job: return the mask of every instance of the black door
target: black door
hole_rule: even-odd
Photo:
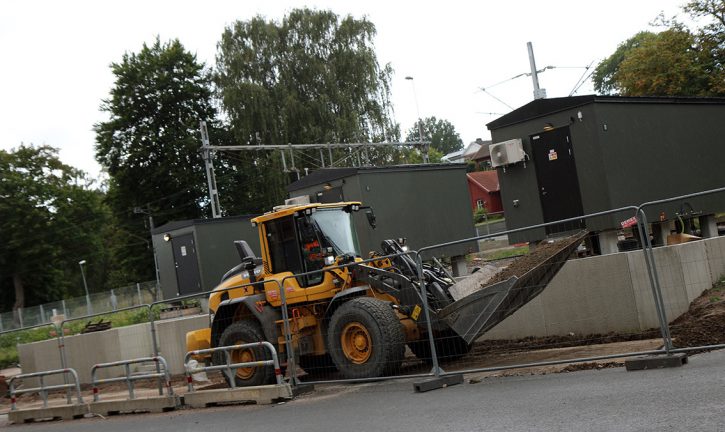
[[[583,210],[573,150],[568,126],[543,132],[530,136],[534,162],[536,169],[539,192],[545,222],[557,221],[583,215]],[[547,227],[547,233],[559,232],[583,227],[581,220],[573,223],[559,224]]]
[[[172,245],[173,249],[179,295],[183,295],[195,293],[202,291],[200,281],[200,277],[196,252],[193,234],[186,234],[172,238]]]
[[[331,188],[318,192],[317,193],[317,201],[320,203],[330,203],[343,202],[344,200],[342,187],[341,186],[337,187]]]

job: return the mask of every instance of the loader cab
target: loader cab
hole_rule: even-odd
[[[306,206],[295,211],[281,212],[278,218],[271,218],[263,222],[264,240],[261,247],[267,247],[268,269],[271,274],[290,272],[294,274],[313,272],[334,264],[337,258],[341,256],[360,257],[360,251],[357,237],[352,218],[353,209],[358,207],[349,204],[342,206]],[[324,272],[296,277],[298,284],[305,288],[318,285],[323,282]]]

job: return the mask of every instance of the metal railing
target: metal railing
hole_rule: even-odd
[[[160,385],[163,379],[169,396],[173,396],[173,389],[171,382],[168,366],[166,360],[159,355],[154,357],[148,357],[97,364],[91,368],[91,382],[94,402],[99,401],[99,391],[98,384],[117,382],[126,382],[129,393],[129,399],[135,399],[134,388],[133,382],[137,380],[158,378]],[[132,374],[130,368],[130,364],[136,364],[149,363],[153,362],[158,366],[159,364],[163,365],[163,372],[151,373]],[[98,369],[115,367],[123,365],[125,372],[124,376],[115,378],[97,379],[96,376]]]
[[[60,369],[17,375],[11,378],[8,383],[9,387],[9,392],[11,399],[11,410],[16,410],[17,394],[38,392],[43,400],[43,408],[48,408],[48,391],[53,390],[68,389],[75,388],[79,405],[83,403],[78,376],[75,370],[71,368]],[[63,374],[63,376],[71,375],[74,379],[74,383],[57,385],[46,386],[44,380],[44,376]],[[34,388],[18,389],[15,388],[15,381],[29,378],[39,378],[39,387]],[[69,397],[68,404],[72,403]]]
[[[190,393],[194,391],[192,375],[196,373],[221,370],[225,373],[231,388],[236,388],[235,376],[237,369],[242,368],[273,366],[277,385],[281,385],[283,380],[277,353],[273,345],[266,341],[227,346],[191,351],[186,354],[184,360],[188,389]],[[268,349],[271,354],[272,359],[249,362],[232,363],[230,352],[235,350],[256,348],[258,347],[264,347]],[[191,357],[196,356],[215,353],[216,352],[224,352],[226,363],[222,365],[203,366],[194,368],[189,365]]]

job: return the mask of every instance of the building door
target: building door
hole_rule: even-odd
[[[343,202],[344,200],[342,186],[326,189],[317,193],[317,202],[322,203],[330,203]]]
[[[185,295],[200,292],[202,291],[201,287],[197,256],[193,234],[187,234],[172,238],[172,244],[176,271],[178,291],[179,295]]]
[[[545,223],[583,215],[583,209],[571,139],[568,126],[543,132],[530,136],[532,146],[533,158],[536,170],[539,194]],[[581,228],[584,222],[580,220],[572,223],[560,224],[547,227],[546,234]]]

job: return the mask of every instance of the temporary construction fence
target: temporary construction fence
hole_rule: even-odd
[[[105,292],[93,293],[86,296],[72,298],[25,308],[20,308],[12,312],[0,313],[0,332],[32,327],[42,324],[52,323],[54,316],[61,315],[65,318],[83,317],[91,314],[110,312],[132,306],[147,304],[158,300],[159,290],[156,281],[148,281],[117,288]]]
[[[491,237],[486,235],[365,260],[361,263],[374,263],[383,259],[402,260],[420,280],[417,290],[421,303],[417,311],[386,307],[368,295],[364,287],[350,289],[347,298],[333,305],[340,314],[355,317],[342,323],[333,312],[327,315],[321,325],[327,348],[327,354],[317,355],[309,350],[301,332],[309,319],[296,304],[288,303],[287,294],[291,279],[318,276],[337,268],[353,268],[362,262],[353,262],[319,271],[291,275],[281,279],[244,284],[227,289],[227,301],[233,304],[243,288],[254,287],[258,297],[248,299],[252,308],[266,298],[264,292],[275,291],[280,303],[281,344],[276,330],[263,329],[259,337],[268,340],[281,355],[283,368],[292,384],[379,380],[378,374],[387,378],[437,376],[611,360],[644,355],[667,355],[679,352],[725,347],[723,343],[685,343],[684,338],[671,334],[682,326],[668,321],[686,311],[690,302],[725,274],[725,246],[720,238],[665,248],[654,248],[650,239],[645,210],[660,203],[684,201],[693,197],[725,193],[725,188],[714,190],[507,231],[503,234],[535,229],[579,228],[584,220],[606,216],[628,222],[634,241],[642,245],[641,250],[601,256],[584,256],[563,265],[569,256],[555,254],[545,265],[562,268],[554,278],[529,278],[527,272],[543,263],[526,260],[560,244],[556,239],[534,247],[529,255],[515,260],[503,271],[485,267],[477,272],[491,272],[491,279],[480,284],[497,283],[506,297],[522,297],[529,302],[512,302],[510,309],[501,309],[495,321],[508,317],[469,342],[448,328],[435,325],[455,313],[438,308],[434,276],[430,276],[429,259],[446,260],[435,252],[453,244],[477,242]],[[165,302],[158,301],[130,308],[147,310],[149,324],[125,336],[127,347],[118,354],[132,359],[131,349],[141,350],[141,341],[151,340],[151,356],[159,356],[159,344],[157,312]],[[416,329],[407,328],[407,338],[392,330],[401,325],[399,317],[414,315],[421,325]],[[62,323],[58,335],[58,345],[64,367],[68,366],[65,358],[65,347]],[[335,368],[342,357],[359,366],[342,373]],[[261,349],[253,361],[272,361],[273,355]],[[211,291],[178,298],[177,301],[208,298]],[[170,370],[177,363],[185,365],[185,361],[168,357]],[[596,243],[595,236],[588,235],[580,240],[587,244]],[[216,362],[220,370],[227,367],[223,356]],[[214,317],[231,321],[239,318],[232,315]],[[318,307],[328,307],[330,300],[319,301]],[[277,369],[265,363],[259,370]],[[100,314],[93,314],[76,319],[91,319]],[[382,341],[385,350],[373,349]],[[378,293],[372,297],[390,299]],[[515,284],[528,279],[529,284]],[[339,349],[347,345],[346,353]]]

